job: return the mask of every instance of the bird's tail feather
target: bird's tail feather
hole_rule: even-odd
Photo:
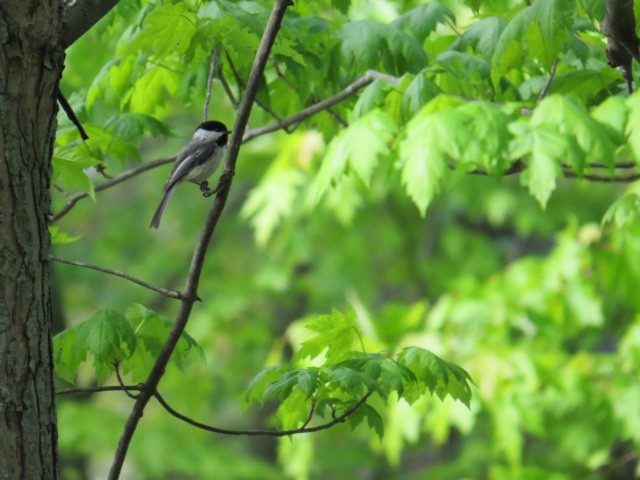
[[[158,229],[163,214],[166,207],[174,192],[175,184],[168,189],[166,191],[156,211],[155,212],[150,224],[148,227]]]

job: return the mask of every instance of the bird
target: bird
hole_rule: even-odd
[[[182,182],[188,181],[198,184],[204,195],[209,196],[216,192],[209,189],[207,180],[216,170],[224,157],[229,136],[232,132],[228,130],[225,124],[219,121],[211,120],[202,123],[198,126],[190,140],[177,157],[164,188],[164,194],[161,201],[154,214],[149,227],[158,229],[164,211],[176,188]]]

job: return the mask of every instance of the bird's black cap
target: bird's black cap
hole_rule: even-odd
[[[226,125],[221,122],[217,121],[205,121],[198,126],[198,130],[199,129],[215,132],[219,132],[232,133],[227,129]]]

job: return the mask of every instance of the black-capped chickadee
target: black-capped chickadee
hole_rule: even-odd
[[[225,154],[229,134],[231,133],[224,124],[218,121],[206,121],[199,125],[189,142],[180,153],[177,158],[164,188],[164,195],[150,223],[150,228],[158,228],[164,211],[177,186],[184,181],[189,181],[200,185],[201,191],[207,196],[216,192],[209,189],[207,180],[217,169]]]

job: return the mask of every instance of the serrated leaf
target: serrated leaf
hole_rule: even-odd
[[[55,375],[64,380],[70,383],[75,383],[75,379],[79,365],[86,357],[86,352],[81,352],[74,348],[76,333],[76,329],[67,329],[54,336],[53,341],[53,349],[54,371]]]
[[[440,358],[429,351],[418,347],[408,347],[401,351],[397,359],[399,363],[407,367],[410,371],[414,373],[417,379],[423,382],[432,393],[436,393],[442,400],[448,395],[457,400],[462,401],[468,408],[470,404],[471,394],[470,384],[473,383],[467,372],[459,366],[446,361]]]
[[[324,353],[325,355],[325,364],[330,365],[335,364],[352,356],[352,347],[358,333],[356,325],[356,315],[353,307],[350,306],[345,314],[335,309],[333,311],[331,315],[327,315],[321,316],[305,324],[306,328],[318,333],[310,339],[303,342],[300,348],[295,355],[296,362],[302,360],[308,357],[312,359],[317,357]]]
[[[474,52],[480,54],[485,60],[491,60],[494,54],[499,39],[503,31],[509,22],[497,17],[489,17],[480,20],[474,23],[463,33],[461,37],[452,44],[451,48],[463,52],[470,46]]]
[[[112,310],[103,310],[98,312],[88,320],[73,327],[76,332],[75,340],[73,346],[76,355],[81,356],[86,352],[90,353],[94,358],[94,367],[97,377],[100,381],[108,373],[113,370],[113,364],[120,362],[131,356],[136,347],[136,336],[129,322],[119,312]]]
[[[122,113],[108,119],[105,123],[105,127],[111,131],[115,135],[129,142],[140,139],[146,132],[154,136],[164,135],[166,136],[170,134],[170,130],[168,126],[159,120],[149,115],[130,113]]]
[[[531,118],[531,126],[544,126],[566,135],[569,141],[575,142],[582,152],[570,157],[565,157],[564,163],[568,163],[574,167],[577,173],[582,173],[588,162],[600,163],[612,167],[615,159],[615,150],[613,142],[606,129],[593,119],[585,108],[566,97],[558,95],[549,95],[539,104]]]
[[[561,51],[569,40],[569,32],[575,20],[575,0],[538,0],[517,14],[504,29],[497,43],[493,57],[493,68],[492,77],[495,85],[499,84],[499,78],[513,68],[518,68],[523,65],[527,57],[535,58],[548,68],[558,57]]]
[[[262,403],[264,400],[265,391],[268,385],[272,383],[282,375],[282,374],[290,368],[284,365],[283,365],[276,365],[267,368],[258,373],[252,380],[247,388],[245,395],[245,405],[247,405],[254,401]]]
[[[163,347],[166,340],[172,329],[174,323],[165,317],[161,316],[140,304],[134,304],[128,308],[125,314],[127,320],[133,329],[138,343],[143,343],[146,349],[154,358],[158,356]],[[184,362],[195,355],[199,359],[203,359],[203,354],[202,350],[195,340],[186,331],[182,333],[172,356],[172,361],[178,368],[182,370]],[[130,367],[125,364],[124,368]]]
[[[384,426],[382,418],[378,412],[366,402],[359,406],[348,418],[348,423],[352,430],[361,424],[366,420],[367,424],[376,434],[381,441],[384,434]]]
[[[428,71],[423,71],[416,75],[404,92],[402,97],[401,106],[401,111],[404,118],[408,119],[430,101],[441,93],[441,89],[428,77]]]
[[[284,430],[289,430],[298,428],[308,419],[311,406],[311,403],[306,395],[299,390],[295,389],[291,394],[284,399],[278,409],[278,414]]]
[[[81,236],[71,236],[64,232],[60,231],[59,227],[51,224],[48,228],[51,236],[51,241],[53,245],[60,244],[66,244],[75,242],[81,238]]]
[[[270,383],[266,388],[264,392],[263,401],[278,400],[282,401],[290,395],[295,386],[308,397],[312,395],[318,387],[319,381],[318,369],[300,369],[296,370],[285,371],[277,380]]]
[[[391,118],[385,111],[375,109],[357,120],[335,137],[329,145],[316,179],[315,186],[317,200],[323,195],[333,182],[338,181],[343,174],[349,169],[353,171],[364,184],[368,186],[379,157],[390,154],[389,144],[397,131],[397,127]]]
[[[357,71],[381,67],[390,73],[400,75],[407,72],[416,73],[426,66],[427,56],[418,41],[398,28],[368,20],[361,20],[343,24],[337,35],[340,40],[341,49],[344,65],[348,70]]]
[[[99,160],[89,155],[83,155],[78,148],[72,148],[64,147],[56,150],[52,158],[54,181],[59,182],[70,188],[76,187],[88,193],[91,198],[95,201],[95,192],[93,183],[85,170],[90,167],[99,164]]]
[[[556,186],[556,178],[562,175],[561,164],[566,158],[578,156],[580,152],[575,142],[572,143],[568,137],[549,127],[543,126],[531,128],[512,123],[509,128],[517,137],[509,144],[513,156],[528,159],[528,168],[521,176],[522,184],[528,186],[530,192],[544,209],[552,192]]]
[[[418,6],[410,10],[396,19],[391,26],[405,30],[415,38],[422,44],[427,37],[437,28],[438,24],[445,24],[449,21],[455,24],[455,16],[451,10],[437,1],[432,1]]]
[[[137,79],[127,99],[131,110],[136,113],[153,115],[161,111],[164,104],[166,93],[170,97],[174,97],[177,93],[180,85],[181,73],[159,66],[153,66]]]
[[[140,32],[130,43],[128,49],[129,53],[137,53],[142,50],[152,54],[154,58],[159,59],[175,54],[183,54],[189,46],[191,38],[198,30],[197,23],[198,19],[194,13],[189,11],[187,4],[182,3],[157,7],[147,16]]]
[[[408,123],[399,148],[399,166],[401,170],[401,178],[408,194],[412,199],[424,217],[429,204],[435,195],[440,192],[442,181],[449,170],[448,163],[451,158],[460,156],[461,148],[464,144],[465,138],[461,124],[465,117],[452,109],[448,109],[432,112],[433,101],[424,108]]]

